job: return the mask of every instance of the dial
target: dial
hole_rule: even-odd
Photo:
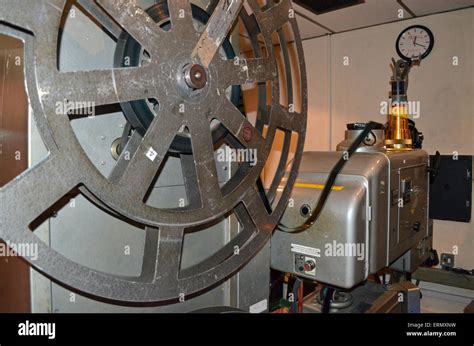
[[[396,49],[399,56],[406,61],[410,61],[417,58],[423,59],[427,57],[430,53],[433,48],[434,44],[434,38],[433,34],[430,29],[424,26],[419,25],[415,25],[407,28],[401,32],[397,39],[396,45]]]

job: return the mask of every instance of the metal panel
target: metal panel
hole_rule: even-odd
[[[399,207],[399,203],[391,203],[390,209],[389,258],[389,263],[395,260],[423,239],[430,235],[430,230],[428,216],[428,191],[429,187],[428,178],[428,154],[422,150],[416,150],[407,152],[396,152],[388,154],[391,164],[391,177],[390,194],[396,193],[397,199],[401,198],[400,191],[400,183],[403,178],[400,178],[404,172],[410,172],[410,169],[417,168],[407,175],[413,177],[413,187],[416,187],[416,191],[412,194],[419,203],[408,203],[404,206]],[[408,230],[404,222],[410,222],[412,227],[414,222],[420,222],[422,228],[419,232]],[[417,218],[412,218],[411,213],[417,213]],[[399,211],[401,219],[399,223]]]
[[[342,174],[350,176],[362,176],[367,180],[371,211],[370,234],[370,242],[371,249],[378,249],[375,251],[369,251],[370,256],[369,263],[370,273],[374,273],[388,264],[387,252],[388,240],[387,228],[389,223],[389,218],[387,207],[389,200],[389,195],[388,191],[390,184],[389,170],[390,162],[387,156],[382,152],[375,151],[370,153],[359,152],[355,154],[343,169]],[[324,177],[328,174],[342,154],[342,152],[308,152],[303,155],[302,164],[300,168],[299,179],[303,181],[310,182],[315,178],[315,172],[324,173]]]
[[[277,231],[272,238],[272,268],[291,273],[333,285],[337,287],[350,288],[364,280],[368,273],[375,273],[387,266],[399,257],[405,254],[393,267],[412,272],[429,254],[432,242],[432,230],[428,218],[428,154],[422,150],[399,152],[387,152],[382,148],[369,149],[363,147],[346,164],[336,180],[336,186],[329,197],[319,218],[308,231],[293,234]],[[327,176],[343,152],[310,152],[304,154],[296,186],[293,191],[292,198],[295,206],[289,206],[281,220],[286,228],[296,227],[304,223],[307,217],[300,215],[301,206],[306,205],[310,208],[317,204],[321,188],[327,180]],[[362,262],[354,257],[325,257],[324,250],[332,242],[343,245],[357,243],[364,244],[366,252]],[[303,267],[307,260],[316,261],[315,271],[309,272]],[[400,196],[406,196],[405,205],[399,205]],[[317,250],[321,251],[319,256],[312,255]],[[343,147],[344,141],[339,147]]]
[[[398,242],[400,243],[420,233],[427,235],[428,222],[427,175],[427,167],[425,163],[418,166],[402,169],[399,172],[399,189],[399,200],[403,202],[403,206],[398,208],[398,228],[399,226]],[[404,192],[405,188],[410,190]]]
[[[367,183],[363,177],[341,175],[335,183],[344,187],[341,191],[333,191],[326,203],[325,208],[316,222],[309,231],[296,234],[291,234],[277,231],[272,238],[271,244],[272,250],[272,268],[284,272],[288,272],[321,282],[339,287],[351,288],[368,277],[368,247],[369,221],[366,215],[369,206]],[[289,226],[296,226],[304,222],[304,218],[300,216],[300,206],[306,204],[314,207],[321,191],[316,189],[295,188],[293,196],[296,206],[288,208],[282,219],[282,223]],[[315,261],[315,269],[313,273],[302,269],[295,262],[298,256],[303,256],[305,261]],[[350,255],[346,252],[339,254],[335,252],[341,247],[350,246],[354,253]],[[324,183],[325,176],[315,175],[313,182],[317,184]],[[313,249],[318,249],[320,254],[312,253]],[[300,250],[299,246],[309,247],[311,250],[304,248]],[[358,246],[361,251],[360,258],[357,252]]]
[[[408,273],[412,273],[420,267],[430,254],[430,252],[432,249],[432,237],[430,237],[423,239],[395,261],[390,266],[390,268],[400,272]]]
[[[471,218],[472,202],[472,194],[473,164],[472,156],[459,156],[447,155],[445,156],[440,156],[439,169],[433,182],[430,187],[430,216],[432,219],[465,222],[470,222]],[[433,165],[436,157],[432,155],[431,160],[431,165]]]

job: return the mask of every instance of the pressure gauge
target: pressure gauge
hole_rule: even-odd
[[[396,49],[399,56],[406,61],[410,61],[416,59],[423,59],[429,55],[433,48],[434,44],[434,36],[431,30],[424,26],[419,25],[415,25],[407,28],[401,32],[397,39],[396,44]]]

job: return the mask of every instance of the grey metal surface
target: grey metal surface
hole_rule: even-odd
[[[377,129],[371,131],[369,135],[364,141],[361,146],[357,150],[357,152],[372,152],[375,150],[381,151],[385,151],[384,145],[385,135],[385,131],[382,129]],[[350,146],[354,141],[364,130],[346,130],[344,140],[339,143],[336,147],[336,151],[340,152],[343,151],[348,150]]]
[[[339,175],[337,185],[345,186],[343,190],[332,192],[325,205],[325,209],[311,229],[305,232],[294,234],[276,231],[271,241],[272,254],[271,259],[272,268],[284,272],[288,272],[320,282],[332,284],[338,287],[351,288],[357,283],[367,279],[368,272],[369,221],[366,216],[369,203],[367,182],[364,177]],[[303,223],[305,219],[300,215],[299,206],[305,204],[314,206],[320,194],[321,189],[305,188],[296,187],[294,193],[296,206],[288,208],[283,217],[282,222],[291,227],[295,227]],[[364,247],[361,260],[351,256],[339,255],[333,252],[330,256],[326,251],[328,247],[333,248],[334,243],[341,244],[363,244]],[[304,256],[304,261],[313,260],[316,266],[314,272],[301,270],[295,262],[298,256]],[[325,175],[315,174],[312,180],[316,185],[324,181]],[[299,249],[299,245],[320,250],[319,254],[312,255],[309,249]]]
[[[57,70],[57,48],[60,23],[69,15],[63,11],[66,2],[60,0],[24,1],[1,0],[0,7],[1,32],[21,38],[25,43],[26,81],[30,102],[38,129],[50,154],[48,158],[0,190],[0,237],[14,242],[38,244],[38,259],[26,258],[37,269],[57,282],[84,293],[112,301],[135,303],[172,302],[183,296],[189,296],[221,282],[251,260],[264,246],[285,208],[296,174],[302,151],[307,110],[303,55],[295,19],[289,16],[290,1],[282,1],[263,10],[255,1],[245,1],[249,5],[239,13],[243,23],[260,29],[268,52],[268,58],[260,58],[260,49],[256,43],[255,59],[244,60],[245,66],[216,57],[210,61],[207,86],[197,94],[184,92],[176,79],[199,39],[200,34],[193,29],[189,1],[168,1],[173,29],[164,32],[132,1],[100,1],[89,8],[98,20],[104,19],[96,13],[106,12],[112,17],[149,52],[152,58],[149,64],[140,67],[99,69],[66,72]],[[100,207],[145,229],[146,239],[140,275],[131,277],[119,276],[89,268],[68,258],[38,239],[27,227],[34,221],[46,218],[59,208],[57,201],[68,201],[70,192],[77,193],[77,188]],[[123,153],[109,177],[105,177],[84,151],[65,113],[57,110],[57,102],[91,102],[95,107],[151,97],[158,99],[161,108],[143,139],[134,132],[124,153],[130,152],[130,159]],[[144,203],[144,197],[155,181],[156,174],[166,159],[168,149],[176,134],[182,129],[186,126],[193,144],[195,177],[185,181],[188,194],[200,199],[190,203],[190,208],[160,209]],[[272,212],[267,211],[255,184],[267,159],[277,127],[299,134],[294,166],[282,198]],[[302,109],[300,113],[292,113],[279,103],[278,77],[270,35],[288,22],[297,36],[296,44],[301,65]],[[196,266],[180,269],[183,238],[187,230],[219,222],[232,210],[240,219],[244,229],[222,249]],[[233,176],[234,184],[220,189],[210,134],[210,122],[218,118],[241,147],[258,150],[258,163],[250,169]],[[260,109],[257,127],[247,121],[226,96],[227,86],[244,84],[250,81],[274,81],[272,106]],[[23,28],[34,35],[17,30],[11,26]],[[262,137],[263,125],[267,126],[266,136]],[[29,203],[33,194],[35,203]]]
[[[429,184],[427,168],[429,165],[429,156],[424,150],[414,150],[406,153],[388,153],[391,165],[391,192],[398,190],[397,196],[399,200],[403,198],[400,185],[403,179],[411,179],[413,188],[410,202],[401,204],[390,203],[389,254],[389,263],[391,263],[425,238],[429,237],[432,233],[429,220],[428,202],[429,190]],[[421,226],[419,231],[415,231],[411,228],[414,222],[420,222]]]
[[[369,271],[372,273],[388,264],[387,252],[388,240],[388,235],[386,231],[389,221],[387,208],[390,182],[389,175],[389,166],[390,162],[385,154],[380,152],[366,153],[363,152],[354,154],[345,166],[341,174],[347,176],[365,177],[367,184],[367,192],[370,202],[370,221],[369,226],[370,246],[379,249],[379,251],[369,251]],[[298,178],[298,183],[314,183],[322,185],[325,183],[328,173],[343,153],[344,152],[308,152],[303,154],[303,159],[300,168],[300,172]],[[293,192],[292,198],[295,200],[295,206],[299,206],[298,197],[298,192],[305,189],[296,187]],[[336,186],[340,184],[336,180]],[[317,179],[314,179],[316,173]],[[332,191],[336,193],[339,191]]]
[[[403,267],[405,271],[412,271],[428,257],[432,244],[432,228],[428,219],[428,154],[422,150],[418,150],[395,153],[381,151],[379,147],[372,150],[366,148],[362,151],[355,153],[345,166],[335,182],[336,186],[329,197],[320,217],[309,231],[294,234],[276,231],[271,241],[272,251],[272,268],[310,278],[338,287],[350,288],[365,280],[368,274],[373,274],[399,259],[394,268]],[[315,206],[330,171],[343,152],[309,152],[304,153],[296,185],[291,196],[294,206],[290,205],[282,218],[284,224],[296,227],[304,222],[306,218],[301,215],[300,209],[302,205]],[[339,257],[325,256],[325,246],[331,247],[332,242],[349,246],[364,246],[366,256],[362,260],[353,255],[348,257],[346,253]],[[307,271],[298,269],[305,261],[315,259],[316,266],[310,276]],[[320,258],[311,255],[312,249],[320,249]],[[403,197],[403,186],[406,186],[405,203],[398,203]],[[308,247],[311,249],[300,248],[295,249],[295,245]],[[296,257],[298,254],[303,255],[299,261]]]
[[[432,250],[432,244],[433,240],[431,234],[430,236],[421,240],[391,264],[390,268],[400,272],[411,273],[415,272],[420,266],[427,258],[430,254],[430,250]]]
[[[411,282],[410,281],[401,283],[406,289],[406,311],[403,312],[412,313],[420,313],[421,311],[421,305],[420,301],[421,299],[421,295],[420,288],[419,288]]]

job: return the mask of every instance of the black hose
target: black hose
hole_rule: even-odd
[[[290,313],[297,313],[298,311],[298,291],[300,287],[301,283],[302,282],[298,279],[296,279],[293,285],[292,292],[292,299],[293,299],[290,310]]]
[[[316,221],[321,213],[330,194],[337,177],[342,170],[348,160],[349,160],[360,145],[372,130],[381,125],[375,122],[368,122],[364,129],[354,141],[348,149],[341,157],[331,171],[326,182],[317,204],[309,218],[305,222],[303,225],[296,227],[288,227],[280,222],[277,228],[281,231],[289,233],[300,233],[305,231],[311,227]]]
[[[334,292],[334,289],[330,287],[325,287],[324,290],[323,295],[324,293],[324,298],[322,308],[322,313],[329,313],[331,308],[331,300],[333,296]]]

